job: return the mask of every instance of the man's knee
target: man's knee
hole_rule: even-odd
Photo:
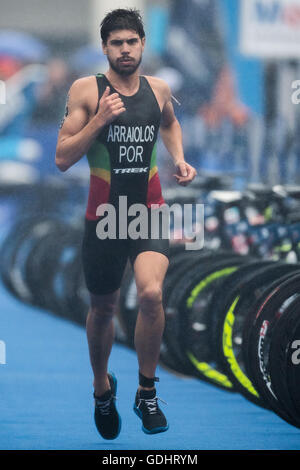
[[[116,310],[119,298],[119,292],[113,292],[115,293],[104,295],[97,296],[91,295],[91,301],[90,312],[97,317],[105,318],[108,319],[112,318]]]
[[[162,301],[162,289],[160,285],[156,284],[152,284],[144,287],[138,292],[138,296],[141,308],[143,308],[148,309],[146,308],[152,309],[161,305]]]

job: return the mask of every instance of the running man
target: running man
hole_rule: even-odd
[[[185,185],[194,179],[197,171],[184,160],[181,129],[175,116],[171,100],[171,92],[167,84],[160,79],[138,74],[145,45],[145,36],[142,18],[136,9],[117,9],[106,15],[101,24],[101,35],[103,51],[107,58],[109,67],[107,73],[80,78],[72,84],[68,96],[65,114],[58,137],[56,153],[56,166],[64,172],[86,155],[90,166],[90,188],[85,220],[85,230],[82,248],[83,268],[87,287],[90,294],[90,305],[86,327],[91,364],[94,375],[95,424],[103,439],[114,439],[120,434],[121,420],[115,405],[117,381],[113,373],[108,373],[108,362],[114,338],[113,318],[118,302],[121,282],[128,258],[133,268],[139,303],[139,309],[135,331],[135,344],[139,368],[139,383],[133,409],[141,419],[143,432],[151,434],[165,431],[169,428],[167,421],[157,402],[155,383],[158,379],[155,375],[164,327],[164,313],[162,303],[162,286],[169,262],[169,240],[164,238],[152,239],[100,239],[95,230],[100,219],[97,207],[110,202],[118,211],[120,195],[126,196],[128,207],[134,203],[142,203],[150,209],[152,204],[164,204],[156,163],[156,142],[159,129],[163,141],[173,160],[178,184]]]

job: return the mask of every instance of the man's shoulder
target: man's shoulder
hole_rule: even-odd
[[[169,85],[163,79],[153,76],[145,76],[154,93],[159,104],[162,110],[166,103],[170,101],[171,97],[171,91]]]
[[[70,88],[69,94],[71,102],[80,106],[87,108],[88,111],[94,110],[97,104],[98,95],[97,86],[95,75],[81,77],[75,80],[72,84]]]
[[[160,78],[155,76],[151,76],[145,75],[145,77],[148,81],[151,86],[163,92],[169,92],[170,89],[169,86],[166,81]]]
[[[77,91],[87,90],[91,88],[95,87],[96,83],[95,75],[91,75],[87,76],[81,77],[75,80],[74,81],[71,86],[71,90],[76,92]]]

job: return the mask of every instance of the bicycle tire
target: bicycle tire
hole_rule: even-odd
[[[186,341],[187,336],[186,323],[186,312],[185,307],[186,301],[194,287],[200,285],[211,286],[212,282],[220,279],[214,277],[215,273],[222,271],[223,275],[228,274],[228,270],[235,269],[234,267],[246,261],[241,255],[230,257],[218,257],[209,260],[209,265],[201,266],[190,266],[183,279],[178,278],[173,287],[173,290],[167,301],[166,312],[171,309],[173,322],[168,324],[165,333],[165,339],[169,349],[176,360],[176,362],[180,362],[186,373],[196,376],[200,379],[207,381],[227,390],[232,388],[226,377],[220,372],[209,365],[207,361],[198,361],[191,357],[188,348],[190,346]],[[207,353],[207,346],[202,345],[203,349]],[[201,339],[204,339],[204,334]]]
[[[288,388],[293,404],[296,409],[299,417],[300,411],[300,400],[299,396],[300,382],[300,368],[299,366],[300,362],[299,358],[300,330],[300,323],[297,319],[297,323],[294,329],[293,335],[291,337],[290,346],[287,352],[287,382]],[[295,345],[297,349],[295,349]]]
[[[239,363],[235,350],[235,344],[233,333],[237,314],[239,318],[240,325],[245,324],[245,319],[247,319],[249,310],[263,292],[266,287],[275,279],[282,275],[295,269],[294,265],[288,265],[284,263],[275,263],[272,265],[263,267],[245,277],[229,294],[221,310],[218,315],[216,352],[217,354],[217,361],[226,372],[238,391],[246,398],[250,401],[262,407],[268,408],[267,404],[259,394],[254,385],[251,379],[245,359],[244,350],[244,327],[241,336],[242,347],[240,351],[241,359]]]
[[[268,349],[270,338],[272,334],[272,329],[277,320],[278,309],[282,308],[285,301],[290,298],[299,291],[300,285],[300,272],[283,282],[272,290],[269,295],[256,314],[254,321],[251,328],[248,346],[249,369],[251,372],[251,376],[260,394],[269,405],[270,408],[279,416],[287,422],[299,428],[299,425],[281,404],[275,394],[270,381],[268,359]]]
[[[292,359],[290,353],[293,342],[293,337],[298,324],[300,321],[300,298],[298,295],[287,308],[277,321],[272,332],[269,354],[269,371],[272,388],[276,396],[282,407],[286,409],[287,413],[291,416],[300,424],[300,413],[295,406],[289,389],[287,376],[288,366],[288,361]]]

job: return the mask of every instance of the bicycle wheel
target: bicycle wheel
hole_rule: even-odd
[[[290,273],[297,269],[294,265],[288,265],[284,263],[274,263],[270,265],[262,267],[244,277],[228,295],[225,300],[224,304],[217,317],[217,341],[216,345],[217,361],[227,374],[230,380],[234,383],[237,390],[245,397],[252,402],[263,407],[268,407],[268,405],[256,389],[249,375],[244,353],[244,329],[245,321],[248,317],[248,313],[254,305],[258,302],[266,287],[274,281],[274,279],[281,277],[286,273]]]
[[[76,245],[80,236],[80,231],[66,224],[55,224],[39,241],[29,254],[25,266],[25,277],[27,282],[34,297],[36,305],[66,317],[67,314],[62,292],[61,296],[55,285],[55,278],[60,271],[63,263],[69,259],[77,255]]]
[[[297,322],[294,328],[293,336],[291,335],[287,350],[287,379],[288,389],[294,406],[297,411],[297,417],[300,413],[300,399],[299,395],[300,385],[300,360],[299,356],[300,336],[300,326],[299,315],[297,315]]]
[[[174,309],[168,304],[169,298],[176,286],[177,281],[181,282],[192,267],[196,265],[201,266],[206,266],[219,259],[225,258],[230,255],[226,253],[217,253],[209,251],[203,251],[200,255],[200,252],[197,257],[190,252],[183,253],[181,256],[177,256],[170,264],[168,272],[164,282],[163,295],[163,300],[165,315],[165,326],[160,355],[160,359],[164,365],[185,375],[190,375],[189,368],[190,370],[189,362],[184,359],[181,354],[179,358],[177,352],[180,348],[177,337],[174,336],[172,332],[174,327],[177,323],[178,309]]]
[[[45,236],[54,231],[55,234],[63,233],[67,226],[58,220],[37,216],[36,218],[25,218],[13,227],[5,240],[2,246],[0,254],[1,262],[1,277],[4,284],[10,292],[24,302],[29,303],[35,303],[34,295],[27,283],[25,268],[28,257],[30,253],[40,242]]]
[[[284,315],[288,305],[292,299],[298,294],[300,286],[300,273],[298,273],[283,282],[272,290],[265,301],[261,306],[253,320],[249,337],[248,350],[249,369],[253,380],[260,394],[272,410],[283,419],[293,425],[298,427],[298,424],[279,401],[272,387],[269,370],[269,352],[272,333],[280,315]]]
[[[216,346],[218,343],[218,329],[219,313],[223,308],[226,303],[230,301],[232,292],[246,279],[250,279],[252,274],[265,267],[276,264],[272,261],[256,260],[254,257],[254,260],[247,262],[241,266],[235,271],[222,280],[222,283],[219,288],[213,293],[209,307],[209,321],[207,326],[210,344],[212,349],[216,350]],[[223,295],[219,295],[221,291]]]
[[[173,289],[167,300],[166,312],[172,311],[172,321],[166,322],[165,339],[169,349],[177,363],[181,363],[182,367],[190,374],[226,389],[231,389],[232,387],[222,372],[217,370],[214,366],[212,359],[212,352],[209,347],[207,339],[207,309],[212,293],[224,276],[228,275],[240,265],[247,261],[245,258],[239,255],[234,256],[221,256],[213,257],[205,263],[189,267],[184,276],[179,278],[173,286]],[[197,295],[200,302],[196,301]]]
[[[293,340],[297,327],[300,322],[300,298],[298,294],[295,299],[287,307],[285,311],[280,313],[279,318],[274,325],[271,337],[269,355],[269,373],[273,391],[282,408],[286,409],[287,412],[299,425],[300,421],[300,412],[295,405],[292,396],[294,393],[294,387],[289,387],[287,375],[289,363],[293,365],[295,362],[292,357],[293,351]],[[299,396],[299,389],[296,389],[296,396]]]

